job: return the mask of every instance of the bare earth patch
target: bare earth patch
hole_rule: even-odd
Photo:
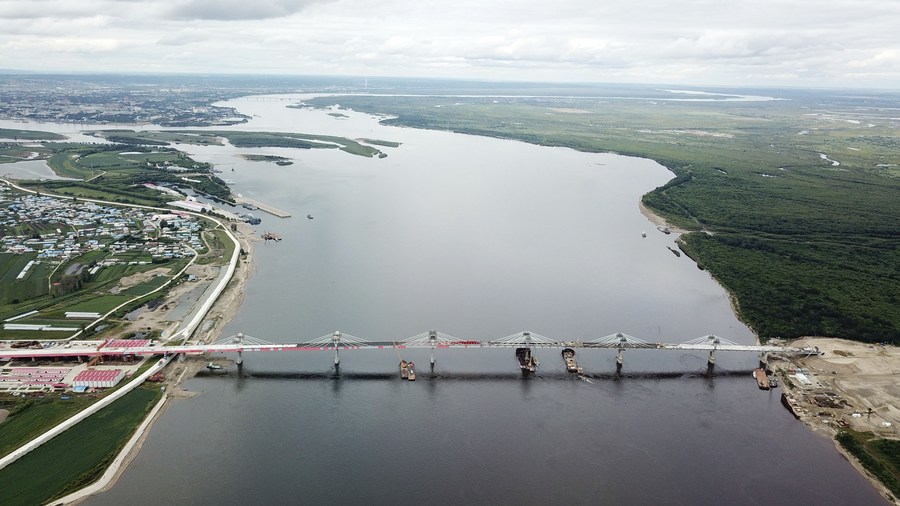
[[[120,279],[118,285],[109,290],[109,294],[116,294],[127,289],[147,281],[158,275],[168,275],[172,269],[164,267],[160,267],[151,270],[134,274]]]

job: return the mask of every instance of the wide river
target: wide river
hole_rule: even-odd
[[[143,449],[112,490],[88,500],[88,505],[161,504],[878,504],[885,502],[834,448],[830,440],[812,433],[781,406],[778,391],[760,392],[749,375],[757,356],[719,353],[715,376],[707,378],[704,354],[627,350],[623,378],[615,377],[615,351],[583,351],[577,356],[590,381],[567,377],[558,350],[537,350],[541,364],[536,377],[522,379],[511,350],[439,350],[433,373],[428,369],[428,351],[405,350],[402,357],[418,363],[419,380],[408,383],[397,378],[398,354],[392,350],[343,352],[340,378],[333,375],[332,356],[326,352],[247,354],[243,372],[191,379],[183,387],[203,393],[188,401],[174,401],[153,429]],[[236,192],[292,212],[294,217],[282,220],[255,210],[264,222],[256,228],[282,234],[282,243],[256,243],[255,269],[242,308],[224,335],[240,332],[274,342],[297,342],[339,331],[373,340],[399,340],[434,328],[462,339],[492,340],[525,330],[558,339],[589,340],[621,331],[649,341],[679,342],[710,334],[752,344],[754,335],[736,319],[723,289],[686,257],[668,251],[675,236],[661,234],[638,210],[640,196],[673,176],[654,161],[441,132],[386,127],[367,114],[285,108],[300,97],[241,98],[228,103],[255,119],[235,129],[313,133],[401,142],[384,159],[364,158],[337,151],[178,146],[198,159],[215,163]],[[238,154],[277,154],[295,159],[291,167],[243,160]]]

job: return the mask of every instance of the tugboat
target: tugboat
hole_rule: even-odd
[[[530,348],[524,347],[517,348],[515,353],[523,375],[526,375],[534,373],[539,362],[532,354]]]
[[[566,367],[567,371],[571,373],[577,373],[579,369],[575,360],[575,351],[571,348],[564,348],[562,351],[562,356],[564,360]]]
[[[409,364],[406,360],[401,360],[399,364],[400,370],[400,375],[401,379],[408,379],[409,377]]]
[[[410,381],[415,381],[416,377],[415,369],[414,367],[414,363],[410,361],[409,363],[408,361],[408,375],[407,379]]]

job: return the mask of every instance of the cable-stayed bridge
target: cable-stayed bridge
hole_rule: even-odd
[[[169,346],[147,344],[135,346],[124,340],[60,342],[49,341],[32,343],[30,347],[15,347],[15,342],[0,349],[0,358],[27,359],[77,357],[82,360],[97,357],[133,356],[222,353],[238,353],[237,363],[241,366],[244,352],[333,351],[335,365],[339,365],[341,351],[368,349],[431,349],[431,363],[435,364],[435,351],[443,349],[528,348],[617,349],[617,365],[622,366],[624,350],[660,350],[707,351],[710,366],[714,365],[716,352],[753,352],[761,354],[775,353],[790,355],[815,355],[819,353],[817,348],[764,345],[751,345],[739,344],[720,336],[709,335],[679,343],[651,342],[623,333],[617,333],[589,340],[558,340],[528,331],[523,331],[498,339],[486,341],[459,338],[434,330],[403,339],[392,341],[372,341],[338,331],[306,341],[291,343],[276,343],[240,333],[222,338],[212,343],[185,344]]]

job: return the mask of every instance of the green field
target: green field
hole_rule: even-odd
[[[223,145],[221,139],[217,136],[200,131],[144,131],[138,132],[131,130],[122,129],[118,130],[106,130],[91,132],[92,135],[105,138],[110,141],[126,144],[143,145],[167,145],[173,143],[199,145]]]
[[[44,140],[62,140],[66,138],[65,136],[54,133],[39,131],[12,129],[0,128],[0,139],[27,140],[27,141]]]
[[[43,433],[50,427],[54,426],[90,405],[95,400],[89,397],[70,395],[70,400],[61,400],[59,394],[51,394],[42,398],[33,398],[17,403],[13,409],[10,417],[0,427],[0,455],[6,455],[19,446]]]
[[[233,145],[240,148],[263,147],[274,147],[304,149],[338,149],[358,156],[383,158],[387,155],[374,147],[364,145],[354,140],[341,137],[313,134],[297,133],[257,132],[225,131],[210,132],[225,138]]]
[[[228,262],[233,254],[235,246],[225,230],[219,228],[203,232],[203,239],[208,248],[196,261],[197,264],[213,264],[219,262]]]
[[[22,270],[29,261],[36,259],[37,253],[16,254],[10,253],[0,253],[0,305],[14,304],[47,294],[48,290],[47,277],[49,273],[50,264],[45,260],[38,264],[33,264],[25,278],[21,280],[16,279]]]
[[[97,312],[103,315],[121,304],[159,288],[188,263],[190,259],[178,259],[163,263],[149,263],[145,265],[129,265],[121,263],[105,267],[98,272],[95,278],[87,281],[81,289],[67,295],[51,297],[46,295],[46,273],[42,285],[45,291],[41,295],[18,304],[8,304],[0,305],[0,320],[37,309],[40,313],[15,321],[24,324],[45,324],[50,323],[60,327],[78,327],[87,321],[65,319],[65,311]],[[119,282],[122,277],[162,267],[169,269],[169,275],[157,276],[113,294],[107,292]],[[68,337],[64,332],[9,331],[0,329],[0,339],[40,339]],[[74,263],[88,264],[91,260],[103,258],[108,253],[100,251],[93,251],[71,260],[66,265]],[[134,253],[125,257],[144,260],[145,255]],[[10,290],[18,286],[4,284],[2,290]],[[139,305],[147,301],[145,299],[135,303]],[[65,265],[56,272],[64,272]],[[163,289],[159,294],[164,294],[167,289]],[[117,320],[113,319],[110,323],[115,324]],[[5,257],[0,253],[0,261]]]
[[[48,151],[43,148],[31,146],[26,147],[18,143],[10,142],[0,142],[0,164],[32,159],[32,153],[38,153],[38,158],[41,159],[47,156]]]
[[[520,140],[540,145],[561,146],[589,152],[612,152],[655,159],[676,174],[670,183],[644,195],[643,203],[674,223],[698,232],[683,236],[683,248],[737,298],[741,318],[763,338],[825,335],[870,341],[900,340],[900,197],[900,145],[896,115],[900,94],[870,92],[854,94],[784,90],[766,90],[749,93],[775,94],[784,99],[766,102],[666,101],[666,94],[651,87],[595,91],[598,96],[621,94],[625,99],[581,97],[531,97],[349,96],[316,98],[305,103],[325,108],[337,103],[352,110],[396,116],[385,123]],[[577,89],[571,93],[588,95],[588,91]]]
[[[88,418],[0,471],[0,494],[5,505],[26,505],[43,504],[54,498],[60,497],[96,480],[131,436],[137,426],[162,395],[157,387],[135,389],[96,414]]]
[[[21,183],[35,189],[70,196],[124,203],[154,206],[163,206],[177,197],[145,187],[142,183],[166,183],[183,187],[189,187],[196,191],[224,201],[233,201],[227,184],[211,172],[211,165],[193,160],[183,153],[168,147],[149,147],[125,144],[111,145],[101,145],[70,143],[48,143],[44,146],[51,154],[48,160],[49,166],[60,176],[78,179],[77,181],[61,180]],[[163,167],[171,167],[184,172],[168,171]],[[182,178],[187,177],[197,182],[186,181]]]
[[[896,496],[900,496],[900,441],[891,439],[882,439],[869,432],[858,432],[850,430],[844,430],[835,437],[839,443],[862,463],[864,467],[892,492]]]

